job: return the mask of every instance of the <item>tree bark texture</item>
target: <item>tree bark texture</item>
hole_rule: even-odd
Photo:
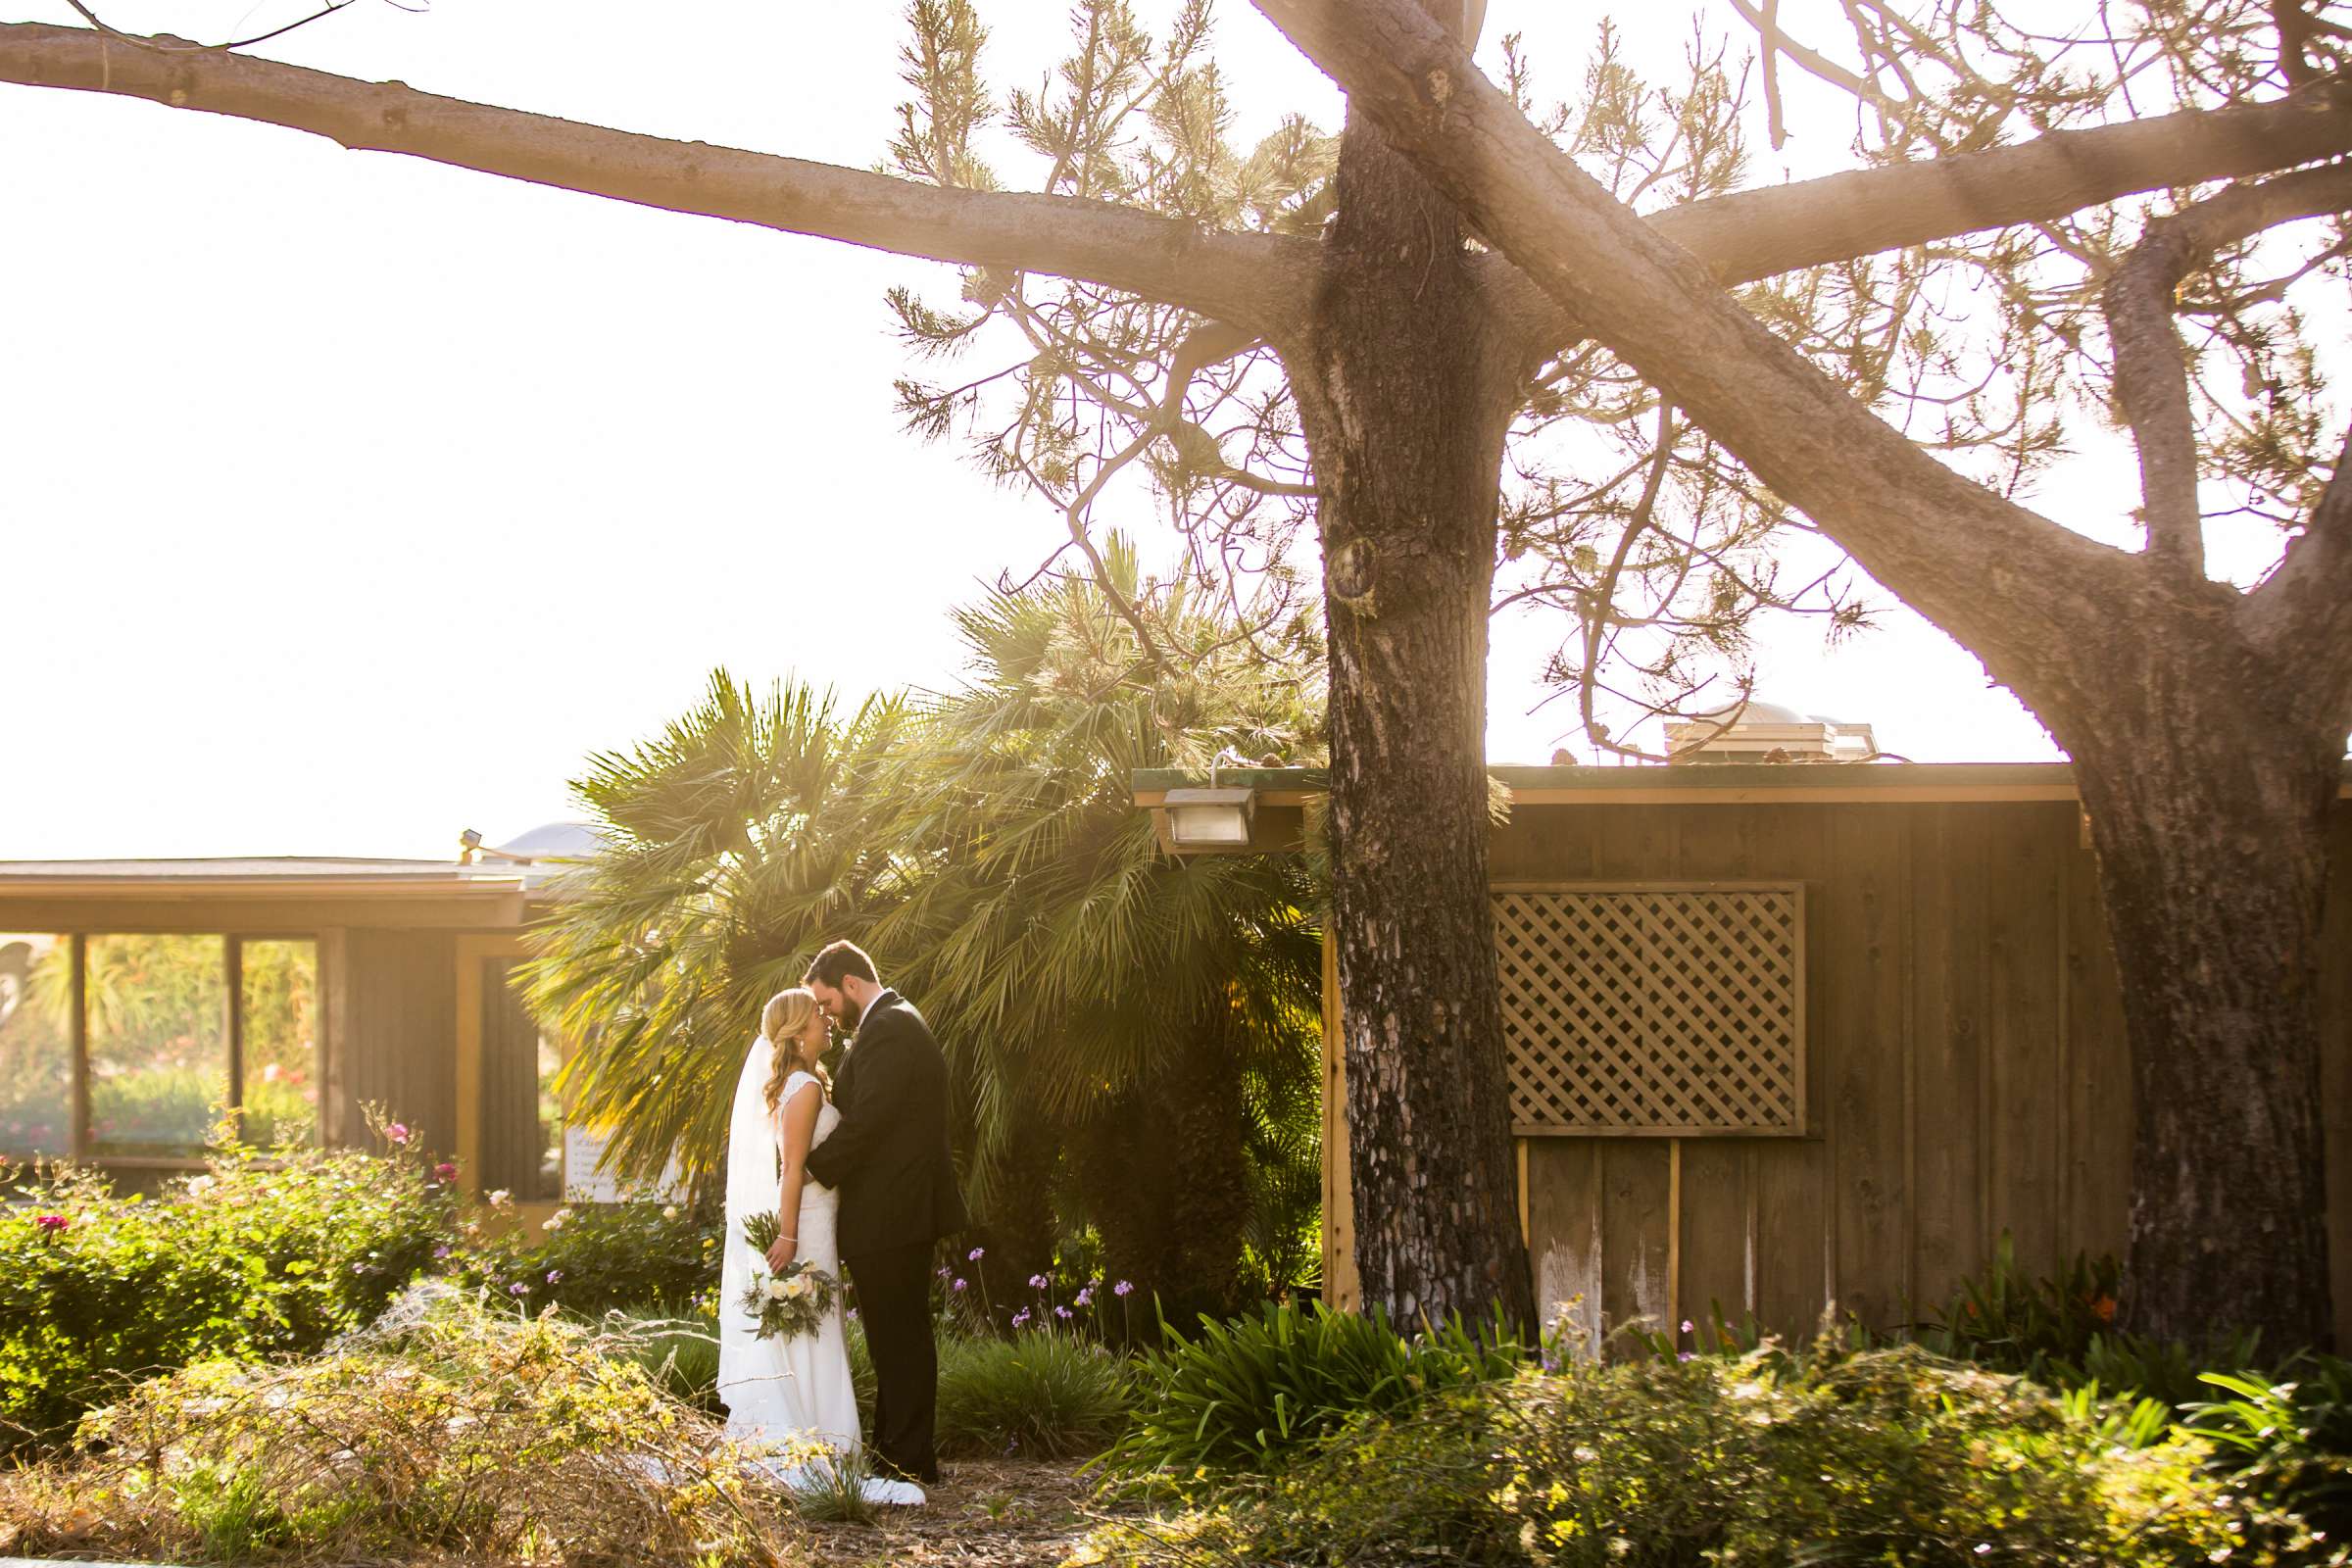
[[[1282,349],[1314,461],[1330,642],[1330,834],[1356,1246],[1364,1298],[1402,1325],[1501,1312],[1523,1329],[1534,1323],[1532,1285],[1519,1225],[1488,879],[1489,789],[1484,765],[1488,613],[1494,566],[1499,466],[1517,380],[1494,343],[1494,318],[1455,212],[1368,124],[1351,119],[1342,142],[1337,217],[1307,329]]]
[[[2278,695],[2296,677],[2227,642],[2180,636],[2179,618],[2147,616],[2148,634],[2113,640],[2105,704],[2052,719],[2071,756],[2089,821],[2132,1051],[2134,1114],[2125,1321],[2137,1332],[2197,1345],[2225,1332],[2260,1327],[2272,1350],[2328,1344],[2330,1325],[2317,981],[2330,817],[2342,775],[2340,727],[2325,736],[2289,721]]]

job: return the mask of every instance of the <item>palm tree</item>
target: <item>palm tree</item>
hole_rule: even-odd
[[[1242,1293],[1298,1284],[1319,1186],[1320,897],[1297,857],[1168,858],[1130,797],[1136,768],[1205,765],[1227,749],[1305,762],[1319,756],[1323,682],[1320,632],[1306,616],[1253,629],[1187,585],[1140,581],[1134,549],[1114,539],[1104,587],[1073,577],[996,595],[957,616],[972,663],[962,689],[925,702],[890,766],[891,837],[911,859],[906,897],[877,919],[873,951],[904,973],[955,1058],[972,1133],[971,1195],[1014,1270],[1052,1243],[1043,1181],[1058,1176],[1065,1217],[1097,1225],[1112,1271],[1158,1295],[1176,1320],[1231,1306]]]
[[[564,879],[556,915],[531,935],[535,957],[519,971],[531,1008],[580,1046],[562,1082],[579,1119],[612,1129],[609,1163],[627,1176],[656,1175],[675,1151],[687,1178],[701,1188],[720,1178],[733,1084],[764,999],[798,980],[821,941],[858,930],[895,895],[889,840],[872,826],[882,803],[874,781],[906,716],[897,699],[872,699],[844,719],[829,695],[787,681],[760,695],[717,670],[701,705],[632,752],[598,754],[573,788],[608,847]]]

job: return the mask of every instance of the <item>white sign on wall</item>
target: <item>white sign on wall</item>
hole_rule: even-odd
[[[674,1153],[658,1182],[651,1185],[625,1181],[614,1173],[597,1169],[610,1140],[604,1135],[577,1124],[565,1124],[564,1144],[564,1200],[567,1202],[609,1203],[636,1200],[675,1200],[684,1197],[685,1185]]]

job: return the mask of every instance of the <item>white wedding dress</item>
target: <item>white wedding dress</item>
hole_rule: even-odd
[[[773,1061],[770,1044],[756,1038],[743,1065],[730,1125],[725,1240],[720,1290],[718,1396],[728,1409],[727,1435],[771,1448],[770,1472],[786,1485],[802,1489],[826,1484],[832,1455],[853,1459],[861,1450],[858,1412],[848,1353],[843,1309],[839,1299],[815,1334],[768,1341],[757,1338],[757,1320],[741,1303],[754,1278],[768,1269],[744,1238],[744,1222],[751,1214],[774,1211],[778,1199],[783,1107],[815,1078],[798,1070],[788,1079],[773,1116],[767,1110],[764,1092]],[[836,1245],[837,1192],[805,1180],[797,1225],[785,1229],[798,1237],[798,1254],[847,1287]],[[922,1504],[923,1490],[909,1482],[869,1476],[861,1484],[869,1500],[893,1504]],[[839,1110],[827,1101],[819,1108],[810,1148],[822,1143],[840,1122]]]

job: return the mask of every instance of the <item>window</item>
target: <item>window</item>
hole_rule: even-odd
[[[225,939],[219,936],[105,935],[85,939],[84,1001],[89,1076],[89,1152],[96,1156],[192,1157],[201,1153],[219,1107],[227,1102],[229,1079]]]
[[[1493,894],[1514,1128],[1521,1135],[1800,1135],[1804,1132],[1803,894],[1801,883],[1695,886],[1500,886]]]
[[[224,1108],[240,1107],[244,1139],[258,1145],[315,1145],[318,1138],[318,957],[314,940],[174,933],[0,936],[0,1153],[14,1158],[83,1156],[103,1162],[174,1162],[201,1157]],[[76,1061],[81,1064],[87,1099],[76,1125]]]
[[[73,1048],[72,940],[60,935],[0,933],[0,1155],[18,1159],[66,1156],[73,1152],[74,1053]]]
[[[318,1135],[318,946],[314,940],[247,939],[239,942],[240,1043],[242,1129],[247,1142],[260,1146],[316,1145]]]

